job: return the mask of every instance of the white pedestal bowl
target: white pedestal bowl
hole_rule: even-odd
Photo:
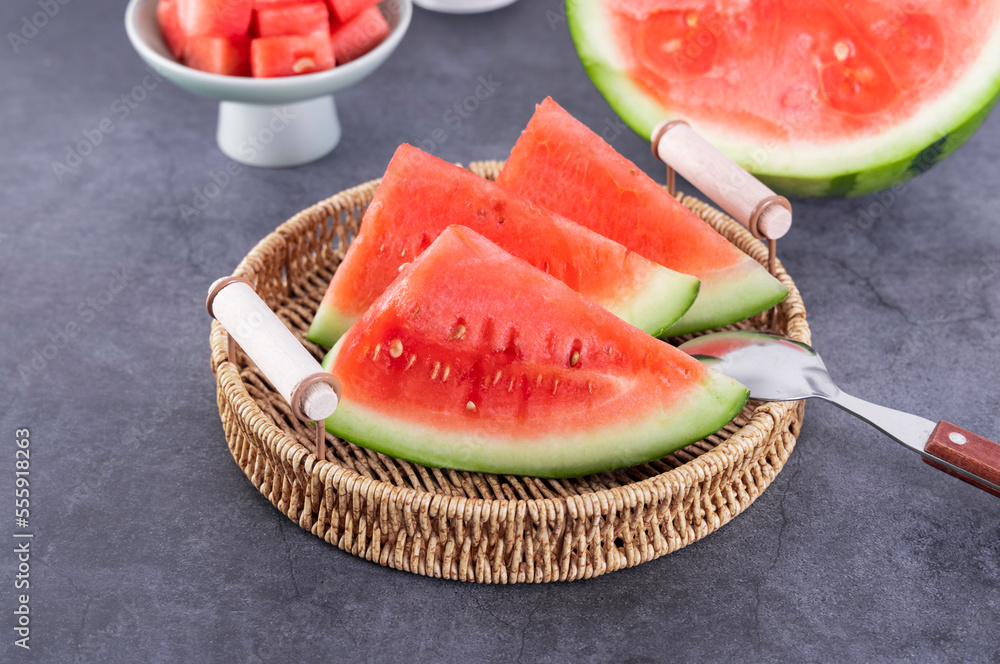
[[[336,109],[333,93],[358,83],[377,69],[397,47],[409,26],[412,15],[412,0],[384,0],[378,5],[392,29],[387,38],[373,50],[360,58],[326,71],[295,76],[263,79],[213,74],[186,67],[172,56],[160,32],[156,16],[157,0],[130,0],[125,13],[125,25],[128,38],[142,59],[159,74],[189,91],[220,101],[217,134],[217,143],[222,152],[235,161],[255,167],[290,167],[312,162],[330,153],[339,142],[342,132]]]

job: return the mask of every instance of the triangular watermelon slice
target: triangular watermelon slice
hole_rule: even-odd
[[[474,471],[552,477],[571,477],[628,466],[656,459],[720,429],[741,410],[749,394],[742,385],[704,366],[686,354],[632,326],[585,299],[554,278],[516,258],[467,228],[452,226],[410,264],[328,354],[323,365],[341,381],[344,390],[337,411],[325,421],[328,431],[365,447],[426,465]]]
[[[467,225],[513,254],[542,269],[630,323],[655,335],[674,323],[694,302],[699,286],[697,279],[665,268],[592,231],[533,204],[522,197],[475,174],[405,144],[398,148],[365,215],[359,232],[334,275],[310,329],[308,339],[330,347],[399,274],[399,268],[423,251],[449,224]]]
[[[534,202],[587,227],[668,268],[698,277],[702,283],[697,300],[684,316],[665,333],[675,335],[718,327],[744,319],[771,307],[786,297],[787,289],[754,260],[747,256],[665,191],[634,164],[619,154],[605,141],[565,111],[549,97],[540,103],[496,181]]]

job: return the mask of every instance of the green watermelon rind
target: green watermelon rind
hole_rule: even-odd
[[[323,301],[320,305],[311,324],[306,336],[307,340],[325,347],[330,348],[347,332],[350,327],[360,316],[349,316],[336,307],[328,304]]]
[[[853,141],[838,141],[834,147],[841,154],[836,158],[830,158],[831,145],[817,145],[809,153],[802,151],[785,155],[780,149],[772,150],[761,165],[760,145],[751,145],[715,135],[710,127],[695,127],[705,138],[776,191],[795,196],[858,196],[878,191],[907,180],[927,170],[953,152],[977,130],[1000,98],[1000,27],[999,23],[985,42],[986,46],[976,62],[950,91],[906,121],[879,136]],[[619,116],[638,134],[647,139],[658,122],[679,118],[645,93],[619,66],[609,20],[603,13],[602,0],[567,0],[567,15],[570,32],[582,64],[593,82]]]
[[[393,405],[387,402],[385,413],[376,412],[342,398],[334,414],[325,420],[326,429],[336,436],[377,452],[430,467],[499,474],[557,478],[577,477],[631,466],[656,460],[718,431],[742,411],[750,392],[741,384],[710,369],[696,390],[648,416],[586,431],[540,434],[532,439],[520,439],[480,436],[455,430],[444,431],[394,416]],[[323,360],[323,367],[329,371],[343,343],[338,342]],[[544,422],[538,422],[538,428],[544,431]]]
[[[713,279],[702,279],[700,296],[686,313],[672,325],[657,336],[675,336],[719,327],[740,321],[771,308],[784,300],[789,290],[751,257],[746,256],[744,260],[724,270],[713,273]]]
[[[634,287],[625,298],[614,303],[608,302],[595,302],[626,322],[652,335],[657,336],[681,319],[695,304],[700,291],[701,282],[698,278],[656,265],[649,277],[641,287]]]
[[[607,306],[609,311],[630,324],[654,336],[659,336],[685,316],[695,304],[701,288],[701,281],[696,277],[657,266],[643,286],[632,291],[629,297],[611,306]],[[663,306],[668,295],[671,307]]]

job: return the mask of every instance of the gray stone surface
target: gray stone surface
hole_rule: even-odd
[[[346,134],[336,153],[313,165],[284,171],[243,169],[197,219],[184,220],[180,212],[228,161],[214,146],[215,104],[163,82],[123,118],[115,101],[141,83],[146,71],[124,37],[121,1],[67,4],[17,53],[4,43],[0,259],[0,405],[0,495],[8,506],[0,557],[0,661],[91,662],[483,661],[488,662],[829,661],[1000,662],[1000,501],[925,466],[916,456],[827,404],[810,404],[803,434],[785,470],[751,508],[715,534],[665,558],[589,581],[539,586],[488,587],[433,580],[379,567],[335,549],[297,527],[262,498],[233,462],[223,440],[208,363],[208,319],[202,305],[207,284],[231,269],[260,238],[293,213],[334,192],[378,176],[397,145],[446,134],[432,152],[453,161],[504,158],[538,101],[550,94],[593,128],[616,117],[581,70],[555,0],[524,0],[507,9],[479,17],[451,17],[418,11],[400,50],[375,76],[337,97]],[[994,114],[967,147],[898,194],[862,236],[847,230],[877,198],[796,202],[796,226],[780,248],[808,306],[814,341],[845,390],[936,419],[942,417],[996,439],[1000,434],[1000,225],[1000,116]],[[15,429],[31,428],[31,651],[14,647],[16,555],[12,554]],[[72,174],[57,179],[51,165],[106,117],[115,127]],[[444,121],[447,110],[475,91],[479,75],[501,84],[457,130]],[[657,177],[661,171],[642,140],[625,130],[614,138],[614,146]],[[2,32],[15,31],[38,7],[35,0],[11,0],[0,8]]]

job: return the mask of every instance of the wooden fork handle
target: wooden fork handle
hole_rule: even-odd
[[[933,455],[995,485],[1000,487],[1000,445],[994,442],[942,420],[938,422],[924,448],[925,452]],[[1000,498],[1000,491],[968,477],[962,475],[924,456],[925,462]]]

